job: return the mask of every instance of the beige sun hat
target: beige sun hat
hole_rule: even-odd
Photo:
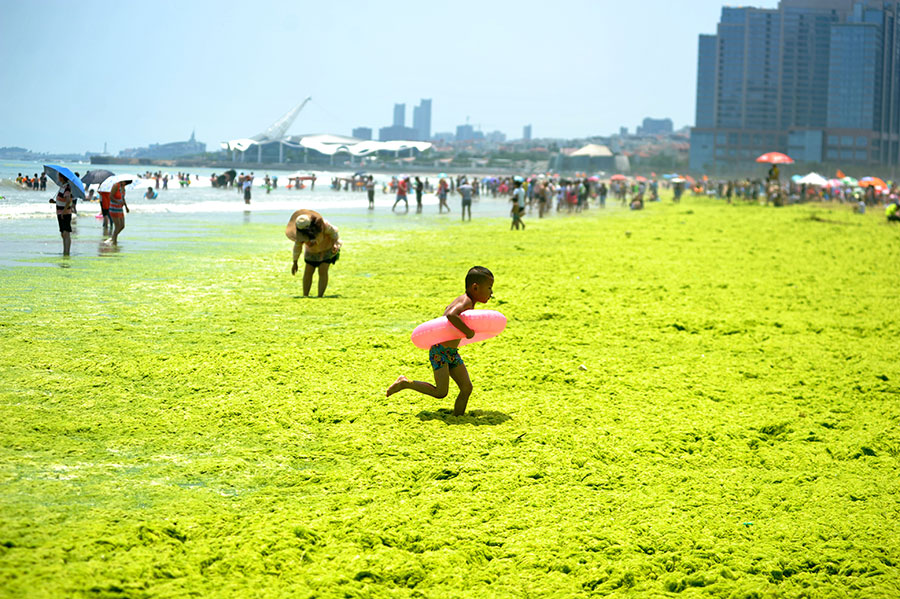
[[[309,210],[302,209],[293,213],[286,228],[285,233],[290,240],[296,242],[298,239],[298,231],[302,232],[299,236],[302,241],[308,241],[312,238],[304,234],[309,228],[314,218],[322,218],[316,212]]]

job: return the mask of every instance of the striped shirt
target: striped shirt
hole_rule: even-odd
[[[71,204],[72,206],[72,196],[68,183],[60,188],[55,198],[57,215],[65,215],[72,214]]]

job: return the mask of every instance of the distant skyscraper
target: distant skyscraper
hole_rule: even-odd
[[[400,104],[395,104],[394,107],[393,126],[398,127],[405,127],[405,102]]]
[[[531,126],[530,124],[523,127],[523,140],[526,141],[531,141],[532,137],[532,124]]]
[[[388,127],[383,127],[379,129],[379,141],[394,141],[398,140],[409,141],[415,141],[417,136],[416,130],[409,127],[401,126],[392,126]]]
[[[777,9],[723,7],[716,35],[701,35],[699,39],[696,120],[691,135],[690,167],[697,170],[728,163],[748,163],[764,152],[781,150],[800,162],[826,162],[843,164],[898,165],[900,161],[900,120],[895,115],[900,114],[900,2],[877,0],[781,0]]]
[[[674,129],[672,120],[668,118],[661,119],[645,118],[643,121],[642,125],[638,126],[636,133],[639,135],[662,135],[672,133]]]
[[[418,139],[424,141],[431,139],[431,99],[421,99],[420,105],[413,108],[413,127],[418,133]]]
[[[371,128],[363,127],[359,127],[352,130],[352,137],[363,140],[371,140],[373,132]]]
[[[457,126],[456,131],[455,137],[456,141],[470,141],[475,139],[475,134],[474,127],[470,125],[466,124]]]

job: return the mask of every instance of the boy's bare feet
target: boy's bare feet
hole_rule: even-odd
[[[390,396],[395,393],[404,388],[404,384],[409,382],[407,378],[401,375],[393,384],[389,386],[386,392],[386,396]]]

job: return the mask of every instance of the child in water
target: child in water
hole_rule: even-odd
[[[460,416],[465,413],[468,400],[473,388],[465,365],[457,350],[460,340],[454,339],[434,345],[429,349],[429,357],[434,373],[435,385],[422,381],[412,381],[401,375],[386,391],[387,397],[401,390],[410,389],[437,398],[443,398],[447,396],[449,388],[449,381],[451,377],[460,389],[454,405],[454,415]],[[443,314],[453,326],[470,339],[476,334],[460,319],[460,314],[467,310],[474,309],[477,303],[486,303],[492,298],[493,274],[486,267],[474,266],[468,272],[465,280],[466,292],[455,299],[448,305]]]

